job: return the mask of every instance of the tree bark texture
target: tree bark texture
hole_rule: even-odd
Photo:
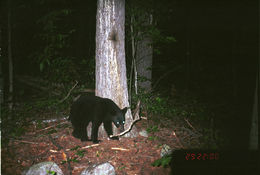
[[[125,0],[98,0],[97,9],[97,15],[96,17],[97,21],[96,26],[96,95],[102,97],[108,98],[114,101],[121,109],[125,107],[129,107],[128,98],[127,81],[126,77],[125,48]],[[132,116],[130,110],[126,114],[126,123],[125,128],[127,129],[130,124],[132,120]],[[99,130],[99,137],[106,137],[103,126]],[[133,132],[130,132],[127,136],[136,136],[136,130],[137,129],[133,128]],[[116,132],[115,126],[113,127],[114,134]]]
[[[137,70],[138,76],[140,80],[138,82],[138,86],[142,88],[147,91],[150,91],[151,89],[152,69],[151,71],[152,65],[152,41],[149,36],[144,36],[141,41],[138,42],[137,47],[136,59],[137,65]]]
[[[152,69],[152,58],[153,54],[152,41],[151,36],[147,35],[146,32],[142,31],[140,33],[139,31],[138,37],[141,39],[138,41],[137,42],[136,57],[137,71],[139,80],[138,81],[138,86],[142,88],[147,91],[150,91],[151,89]],[[145,21],[143,25],[146,26],[152,25],[152,16],[151,14],[147,15],[144,14],[142,18],[140,19],[144,18]]]

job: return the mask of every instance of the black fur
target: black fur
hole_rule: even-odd
[[[72,133],[74,137],[79,138],[83,141],[89,141],[86,129],[90,121],[91,123],[92,121],[91,139],[94,143],[98,143],[98,129],[101,124],[104,123],[104,127],[108,135],[108,136],[113,134],[112,125],[112,121],[118,129],[120,126],[120,132],[124,131],[125,116],[126,110],[127,112],[127,107],[121,110],[112,100],[95,96],[82,96],[73,103],[71,108],[69,120],[71,120],[72,125],[74,129],[73,133]],[[118,139],[117,137],[112,139]]]

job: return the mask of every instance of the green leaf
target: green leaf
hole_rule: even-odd
[[[155,160],[151,165],[154,166],[158,166],[156,167],[163,166],[165,168],[166,167],[170,164],[171,160],[172,157],[170,156],[165,156],[160,159]]]
[[[40,71],[42,72],[44,67],[44,63],[42,61],[40,64]]]
[[[76,150],[77,150],[81,147],[77,145],[77,146],[74,147],[70,149],[71,151]]]
[[[49,59],[46,59],[47,64],[50,65],[50,63]]]

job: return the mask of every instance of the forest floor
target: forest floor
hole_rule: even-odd
[[[6,175],[20,174],[25,170],[35,164],[46,161],[53,161],[60,167],[65,175],[71,170],[73,175],[77,175],[90,165],[108,162],[114,166],[117,175],[144,175],[148,174],[161,175],[165,175],[170,173],[170,168],[156,167],[151,165],[154,161],[160,158],[160,154],[163,144],[167,144],[174,150],[185,148],[196,148],[200,147],[199,137],[195,133],[195,127],[192,126],[191,123],[182,119],[170,120],[157,115],[157,123],[152,120],[141,120],[135,124],[138,131],[150,129],[148,137],[139,136],[134,138],[121,137],[119,141],[103,139],[98,145],[91,142],[82,142],[78,139],[72,136],[72,126],[67,120],[63,119],[45,124],[40,127],[38,122],[28,122],[25,133],[17,139],[10,139],[7,146],[2,146],[2,173]],[[71,160],[69,169],[68,159]],[[51,116],[49,113],[45,115]]]

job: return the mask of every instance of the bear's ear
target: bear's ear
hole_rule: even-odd
[[[122,113],[125,114],[126,113],[128,108],[126,107],[120,111],[124,112]]]

